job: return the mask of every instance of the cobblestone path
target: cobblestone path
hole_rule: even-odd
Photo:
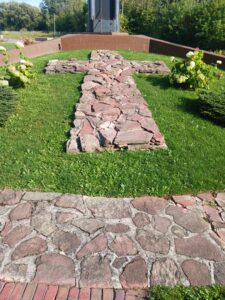
[[[166,148],[166,144],[164,138],[154,120],[146,102],[137,88],[132,76],[133,72],[155,74],[168,74],[170,71],[163,62],[151,62],[147,61],[143,62],[125,60],[119,55],[110,51],[104,50],[93,51],[89,62],[73,60],[62,61],[56,60],[49,62],[46,71],[47,74],[62,73],[70,73],[83,72],[87,73],[82,84],[82,95],[79,102],[76,107],[74,126],[70,132],[71,136],[67,146],[67,152],[71,153],[103,151],[108,149],[113,150],[124,148],[131,150],[140,149],[149,149]]]
[[[187,285],[206,285],[214,283],[225,284],[225,193],[214,194],[208,193],[191,196],[174,196],[168,199],[155,197],[119,198],[104,198],[52,193],[26,192],[3,190],[0,195],[0,280],[74,286],[81,288],[108,288],[122,289],[145,288],[156,285],[173,285],[180,283]]]

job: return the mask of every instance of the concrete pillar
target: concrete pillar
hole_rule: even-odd
[[[98,13],[98,18],[96,18],[96,11],[95,9],[96,1],[100,2],[97,4],[101,9],[101,5],[103,6],[105,0],[88,0],[88,31],[91,32],[119,32],[120,30],[120,5],[119,0],[112,0],[110,1],[115,1],[115,7],[114,5],[115,13],[115,19],[112,19],[104,18],[104,14],[103,16],[99,18],[99,14]],[[112,6],[109,4],[107,4],[108,7],[103,9],[107,9],[110,10]],[[107,15],[111,15],[110,13]]]
[[[115,30],[116,32],[120,32],[120,1],[118,0],[116,0],[116,23]]]

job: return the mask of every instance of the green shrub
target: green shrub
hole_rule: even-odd
[[[17,95],[13,89],[11,87],[7,86],[0,86],[0,126],[3,126],[7,120],[10,115],[12,114],[15,109],[17,97]]]
[[[173,288],[167,287],[154,287],[150,289],[150,295],[149,300],[224,300],[225,298],[225,287],[220,286],[216,285],[205,287],[185,287],[180,285]]]
[[[22,42],[18,41],[16,45],[20,52],[20,61],[18,64],[14,65],[9,65],[9,55],[6,48],[2,46],[0,46],[0,53],[3,57],[4,66],[2,67],[0,79],[0,86],[4,86],[9,85],[17,88],[18,87],[25,87],[30,81],[30,77],[31,79],[34,75],[32,70],[33,66],[32,62],[25,60],[22,50],[24,48],[24,44]]]
[[[15,65],[11,65],[6,68],[6,74],[5,79],[7,79],[9,83],[10,86],[17,87],[24,87],[27,85],[26,84],[30,83],[30,79],[33,78],[33,72],[32,70],[33,64],[30,62],[22,59],[19,63]]]
[[[223,126],[225,126],[225,91],[220,92],[206,91],[201,91],[199,95],[200,105],[200,113],[209,118],[215,121]]]
[[[196,88],[208,89],[210,81],[214,76],[219,75],[219,72],[217,72],[217,67],[210,66],[203,62],[203,55],[204,55],[202,51],[197,51],[193,52],[191,51],[186,54],[186,59],[182,61],[177,61],[173,56],[170,60],[175,61],[175,65],[173,66],[172,71],[170,76],[170,80],[171,84],[182,86],[183,88],[198,89]],[[220,61],[217,62],[220,63]]]
[[[123,32],[128,32],[128,21],[125,15],[120,15],[120,31]]]

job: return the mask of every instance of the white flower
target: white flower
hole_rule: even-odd
[[[6,52],[6,48],[2,46],[0,46],[0,53],[5,53]]]
[[[6,80],[0,80],[0,86],[9,86],[9,82]]]
[[[22,59],[20,61],[21,64],[26,64],[26,60]]]
[[[16,70],[13,74],[15,77],[20,77],[20,72]]]
[[[29,82],[29,80],[26,76],[22,75],[19,76],[21,77],[19,77],[22,82],[25,83]]]
[[[199,79],[201,79],[203,82],[205,79],[205,75],[201,73],[201,74],[198,75]]]
[[[177,82],[181,84],[186,82],[188,78],[189,77],[183,76],[182,75],[177,78]]]
[[[194,66],[196,65],[194,61],[191,61],[189,66],[188,69],[189,70],[191,70],[196,67]]]
[[[20,60],[20,64],[25,65],[27,67],[32,67],[33,65],[33,63],[29,61],[22,59]]]
[[[7,69],[10,73],[12,73],[16,71],[16,69],[14,65],[10,65]]]
[[[16,70],[15,66],[11,65],[12,66],[9,66],[7,70],[8,70],[9,73],[16,77],[19,77],[20,76],[20,72],[17,70]]]
[[[28,67],[33,67],[33,63],[29,61],[26,61],[25,65]]]
[[[20,70],[24,71],[25,69],[26,71],[26,65],[22,64],[21,66],[20,64]]]
[[[175,61],[175,57],[173,56],[171,56],[170,61],[173,62]]]
[[[23,42],[19,41],[16,42],[16,46],[19,50],[20,49],[24,48],[24,46]]]
[[[194,52],[193,51],[189,51],[186,55],[187,58],[190,58],[194,56]]]
[[[222,63],[222,61],[221,60],[217,60],[216,64],[217,63],[219,65],[223,64]]]

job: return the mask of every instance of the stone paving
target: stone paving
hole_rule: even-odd
[[[46,70],[46,74],[86,72],[87,74],[82,85],[82,95],[79,102],[76,106],[74,125],[70,132],[71,137],[67,144],[67,153],[91,152],[109,150],[117,150],[123,148],[131,150],[142,149],[151,149],[166,148],[166,144],[164,138],[154,120],[146,102],[137,88],[132,76],[134,72],[141,73],[156,74],[168,74],[170,71],[166,65],[162,62],[152,62],[148,61],[142,62],[124,60],[119,54],[106,50],[101,50],[97,51],[93,51],[89,62],[83,61],[71,60],[61,61],[57,60],[49,61]]]
[[[1,190],[0,198],[0,280],[74,286],[81,288],[109,288],[122,289],[145,288],[156,285],[173,285],[180,283],[187,285],[206,285],[214,283],[225,284],[225,193],[212,194],[206,193],[195,196],[174,196],[168,199],[147,196],[134,198],[104,198],[54,193],[24,192],[9,190]]]

